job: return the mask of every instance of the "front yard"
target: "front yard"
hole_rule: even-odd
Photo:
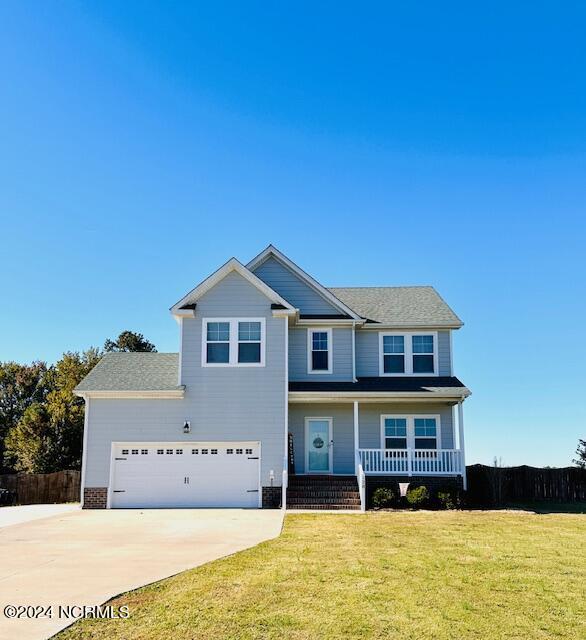
[[[80,622],[58,636],[59,640],[117,640],[270,639],[430,639],[509,639],[558,638],[582,640],[586,637],[586,516],[562,514],[541,515],[513,512],[398,512],[361,515],[287,515],[282,537],[120,597],[113,604],[130,606],[130,620],[97,620]]]

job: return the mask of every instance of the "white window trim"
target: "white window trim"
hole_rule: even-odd
[[[265,367],[266,342],[266,319],[262,317],[222,318],[207,318],[202,318],[201,355],[201,363],[202,367]],[[259,322],[261,330],[260,351],[260,363],[238,363],[238,322]],[[226,322],[230,324],[229,348],[229,363],[207,363],[207,324],[213,322]]]
[[[305,474],[322,474],[326,473],[333,474],[333,417],[313,416],[305,417],[305,430],[304,434],[305,444]],[[328,438],[327,444],[329,451],[329,467],[327,472],[321,471],[309,471],[309,423],[312,421],[327,421],[329,425]]]
[[[384,377],[399,377],[403,376],[426,377],[436,377],[439,375],[438,366],[438,333],[430,331],[412,331],[408,332],[400,331],[394,331],[388,332],[379,332],[379,376]],[[433,336],[434,349],[433,353],[434,373],[413,373],[413,361],[412,336]],[[404,336],[404,341],[405,373],[384,373],[384,357],[383,348],[384,336]],[[424,354],[414,354],[417,355],[426,355]]]
[[[410,415],[400,414],[381,414],[380,419],[380,435],[381,449],[386,451],[385,440],[385,419],[389,418],[398,419],[407,419],[407,449],[415,449],[415,432],[414,419],[436,419],[436,437],[437,451],[441,450],[441,416],[438,414],[414,414]]]
[[[326,374],[324,375],[332,374],[333,370],[333,333],[332,328],[310,327],[307,331],[307,373],[310,374],[315,375]],[[328,347],[328,370],[313,370],[312,365],[312,336],[314,332],[327,333]]]

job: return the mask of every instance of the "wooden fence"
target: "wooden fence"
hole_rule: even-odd
[[[478,464],[467,467],[468,489],[468,499],[470,503],[484,506],[498,506],[510,503],[517,503],[537,501],[566,502],[579,502],[586,501],[586,470],[575,467],[555,468],[538,468],[526,466],[512,467],[492,467]]]
[[[15,493],[15,504],[30,504],[53,503],[76,502],[80,500],[80,472],[75,470],[67,470],[48,474],[12,474],[0,475],[0,487]]]

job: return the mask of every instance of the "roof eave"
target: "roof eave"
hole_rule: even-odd
[[[74,394],[85,399],[105,399],[109,398],[114,399],[180,399],[184,397],[185,391],[185,385],[172,389],[150,390],[84,390],[75,389]]]

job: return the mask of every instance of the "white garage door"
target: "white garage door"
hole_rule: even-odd
[[[259,481],[260,459],[260,444],[256,442],[194,442],[166,443],[113,443],[111,506],[115,508],[198,507],[228,507],[251,508],[259,507],[261,498]]]

